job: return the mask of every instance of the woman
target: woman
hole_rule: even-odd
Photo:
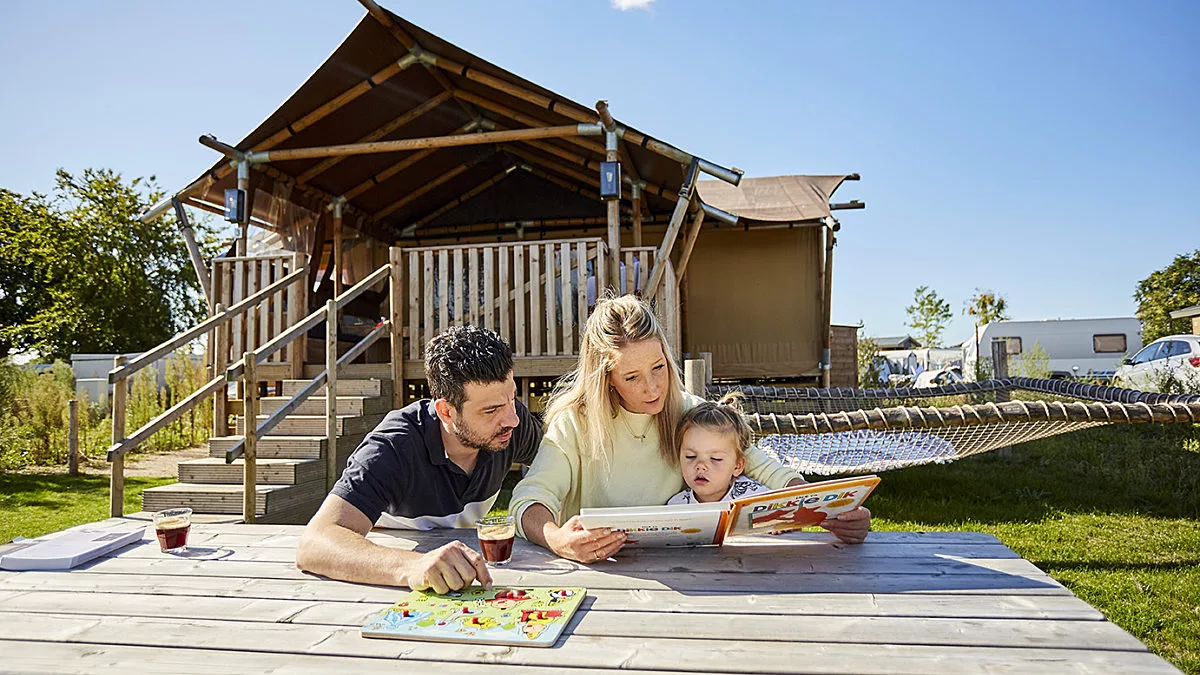
[[[662,329],[650,308],[635,296],[601,300],[585,325],[577,369],[563,380],[547,406],[545,436],[528,475],[514,489],[510,507],[521,536],[564,557],[589,564],[617,553],[624,543],[625,535],[604,530],[586,530],[577,521],[580,508],[663,504],[684,485],[674,450],[677,425],[682,413],[703,400],[685,392]],[[752,447],[746,458],[745,473],[772,489],[805,482],[803,477]],[[862,542],[869,527],[869,511],[863,508],[830,522],[827,528],[846,542]]]

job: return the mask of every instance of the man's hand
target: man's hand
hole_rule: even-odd
[[[459,541],[454,541],[420,556],[405,565],[400,574],[400,583],[414,590],[424,590],[432,588],[436,593],[443,594],[451,590],[459,590],[470,585],[477,579],[484,588],[490,588],[492,580],[484,558],[478,553]]]
[[[832,519],[827,519],[819,525],[834,534],[841,541],[854,544],[863,543],[870,529],[870,523],[871,513],[867,508],[859,506],[855,510],[843,513]]]
[[[561,557],[588,564],[604,560],[618,552],[625,545],[626,537],[623,532],[612,532],[606,528],[593,530],[587,530],[580,524],[578,516],[574,516],[560,527],[547,527],[545,531],[546,542],[551,550]]]

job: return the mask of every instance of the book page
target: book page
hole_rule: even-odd
[[[717,542],[724,526],[724,516],[728,513],[729,502],[667,506],[602,508],[581,509],[580,522],[587,529],[605,528],[626,533],[628,538],[625,546],[642,547],[711,545]]]

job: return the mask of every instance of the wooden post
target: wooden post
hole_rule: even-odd
[[[177,226],[183,238],[192,263],[205,297],[207,306],[211,312],[216,299],[213,295],[211,281],[201,253],[181,201],[177,197],[172,199],[172,203],[177,219]]]
[[[640,247],[643,245],[642,220],[642,204],[641,187],[640,183],[634,183],[631,188],[633,247]]]
[[[342,272],[343,212],[344,200],[339,199],[334,201],[332,205],[334,229],[333,262],[333,287],[334,299],[342,294],[343,286]]]
[[[404,259],[402,247],[394,246],[389,248],[390,288],[389,287],[391,331],[391,371],[393,382],[392,409],[403,408],[406,390],[403,374],[404,357],[403,348],[403,317],[405,301],[404,278]]]
[[[685,276],[687,267],[706,215],[702,209],[697,208],[684,241],[684,247],[681,253],[680,260],[676,273],[677,278],[676,283],[677,288]]]
[[[112,445],[119,444],[125,437],[126,390],[126,380],[122,378],[113,383],[112,410]],[[124,487],[124,453],[113,459],[111,463],[110,482],[110,517],[123,517]],[[114,369],[118,369],[127,361],[123,355],[117,355],[114,359]]]
[[[213,366],[214,377],[223,374],[228,367],[229,334],[230,322],[214,329]],[[213,421],[212,432],[213,437],[223,437],[228,435],[228,387],[222,386],[214,395]],[[224,312],[224,307],[220,302],[215,307],[215,314],[220,314]]]
[[[287,301],[288,307],[287,326],[294,325],[308,314],[308,282],[306,276],[297,280],[288,290]],[[301,379],[303,375],[303,367],[307,352],[307,333],[292,341],[288,348],[288,359],[291,369],[291,379]],[[305,253],[298,252],[293,255],[291,262],[290,272],[302,269],[306,264]]]
[[[73,476],[78,475],[78,403],[76,399],[70,399],[68,403],[68,475]]]
[[[240,222],[240,234],[236,250],[237,256],[246,256],[248,252],[248,229],[251,213],[250,177],[249,172],[250,168],[249,163],[244,161],[235,162],[237,175],[237,187],[245,196],[245,210]]]
[[[705,373],[706,377],[705,381],[706,385],[712,384],[714,379],[713,372],[713,360],[711,352],[700,352],[699,355],[705,363]]]
[[[337,311],[336,302],[331,299],[326,304],[326,318],[327,322],[326,341],[326,369],[327,373],[326,390],[326,436],[327,440],[326,471],[326,491],[331,490],[336,479],[337,429],[337,324]]]
[[[619,278],[619,254],[621,249],[620,228],[619,217],[620,198],[610,198],[606,203],[607,227],[607,243],[612,256],[610,260],[610,278],[615,279]],[[617,137],[615,131],[609,131],[606,135],[606,162],[619,162],[619,155],[617,145]]]
[[[684,381],[685,389],[691,394],[704,398],[706,393],[706,388],[705,363],[703,359],[686,359],[684,362]]]
[[[991,349],[993,364],[993,379],[1004,379],[1009,376],[1007,355],[1008,347],[1008,342],[1006,338],[993,338],[991,342]],[[1008,391],[1000,390],[996,392],[996,403],[1003,403],[1011,400]],[[1010,445],[996,450],[998,456],[1005,458],[1011,457],[1012,450]]]
[[[687,171],[679,193],[679,197],[669,223],[662,242],[655,255],[654,266],[648,286],[644,288],[644,297],[649,301],[654,299],[669,262],[670,253],[673,248],[685,215],[688,210],[691,197],[699,170],[697,161],[693,160]]]
[[[256,464],[258,399],[258,391],[255,354],[251,351],[243,353],[243,363],[245,383],[244,406],[243,414],[244,422],[243,481],[243,521],[247,524],[255,524],[257,487]]]
[[[836,240],[833,227],[828,224],[825,229],[825,248],[822,291],[822,316],[823,346],[821,362],[821,380],[823,388],[829,388],[831,384],[831,372],[832,368],[831,359],[831,300],[833,253]]]

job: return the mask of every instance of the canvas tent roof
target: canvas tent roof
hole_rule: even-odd
[[[235,146],[239,151],[281,150],[380,140],[448,135],[481,118],[487,127],[503,129],[577,124],[585,114],[590,124],[599,120],[595,110],[510,73],[378,7],[371,8],[393,24],[389,28],[369,12],[335,51],[276,111]],[[593,164],[604,159],[604,138],[579,138],[443,148],[434,151],[359,155],[333,161],[314,159],[273,162],[252,173],[259,196],[272,194],[316,213],[335,196],[347,195],[347,223],[385,241],[398,237],[405,227],[420,223],[419,233],[444,232],[479,221],[535,221],[603,216],[605,211],[597,195],[598,172]],[[666,215],[672,209],[686,169],[680,162],[647,149],[639,131],[629,128],[621,145],[625,173],[652,184],[644,192],[647,216]],[[181,198],[206,201],[209,208],[222,203],[224,189],[237,185],[228,161],[222,158],[180,194]],[[410,54],[410,46],[454,65],[453,69],[422,64],[401,68],[394,65]],[[274,223],[271,200],[255,199],[253,218]],[[502,90],[511,86],[527,91],[535,103]]]

